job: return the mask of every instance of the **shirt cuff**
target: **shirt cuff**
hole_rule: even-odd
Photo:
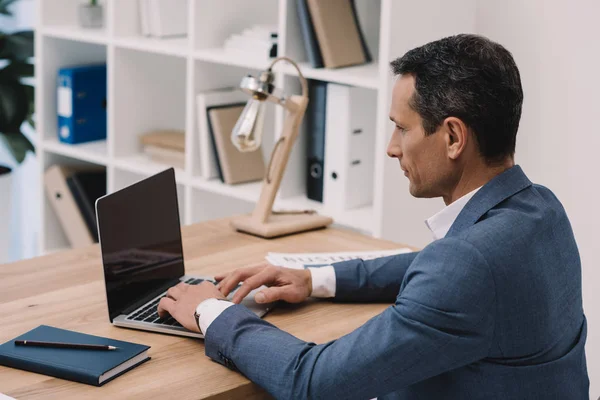
[[[317,268],[310,267],[307,269],[311,272],[312,286],[312,291],[311,296],[321,298],[330,298],[335,297],[336,287],[336,281],[335,270],[333,266],[327,266],[323,267],[315,267]]]
[[[225,310],[230,307],[234,305],[234,303],[227,301],[214,298],[209,299],[205,300],[198,305],[196,309],[197,314],[199,314],[199,326],[201,331],[205,336],[209,327],[216,318]]]

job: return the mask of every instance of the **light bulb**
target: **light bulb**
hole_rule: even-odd
[[[264,101],[260,101],[252,97],[247,103],[241,115],[233,129],[231,135],[231,140],[234,146],[241,152],[250,152],[255,151],[260,148],[264,123],[265,106]]]

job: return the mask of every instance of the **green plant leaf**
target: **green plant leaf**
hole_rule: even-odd
[[[0,132],[4,133],[11,132],[15,132],[19,131],[21,125],[28,115],[30,102],[25,87],[17,80],[11,80],[1,81],[0,79]]]
[[[13,61],[26,61],[34,55],[34,36],[33,31],[29,30],[30,31],[22,31],[4,35],[0,35],[0,59],[7,59]]]
[[[28,151],[34,151],[34,148],[30,141],[20,132],[14,133],[8,133],[0,134],[7,146],[9,150],[19,164],[22,163],[25,158]]]
[[[0,14],[4,15],[11,16],[13,15],[8,8],[12,4],[19,0],[0,0]]]
[[[26,62],[17,61],[9,63],[4,69],[0,70],[0,80],[13,79],[11,80],[30,77],[34,76],[34,65]]]

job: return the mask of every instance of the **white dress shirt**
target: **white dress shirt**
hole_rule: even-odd
[[[433,216],[426,220],[426,224],[431,231],[435,241],[444,237],[466,204],[480,188],[477,188],[457,200],[444,208]],[[326,298],[330,298],[335,296],[336,288],[336,278],[333,266],[315,268],[308,268],[311,274],[312,284],[312,290],[311,297]],[[202,302],[197,308],[197,312],[200,316],[199,323],[201,331],[205,334],[209,326],[224,310],[234,304],[226,300],[209,299]]]

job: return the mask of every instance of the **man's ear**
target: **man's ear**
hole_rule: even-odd
[[[454,117],[449,117],[444,120],[443,125],[445,136],[447,154],[450,159],[456,160],[465,151],[468,139],[469,141],[468,129],[464,122],[458,118]]]

